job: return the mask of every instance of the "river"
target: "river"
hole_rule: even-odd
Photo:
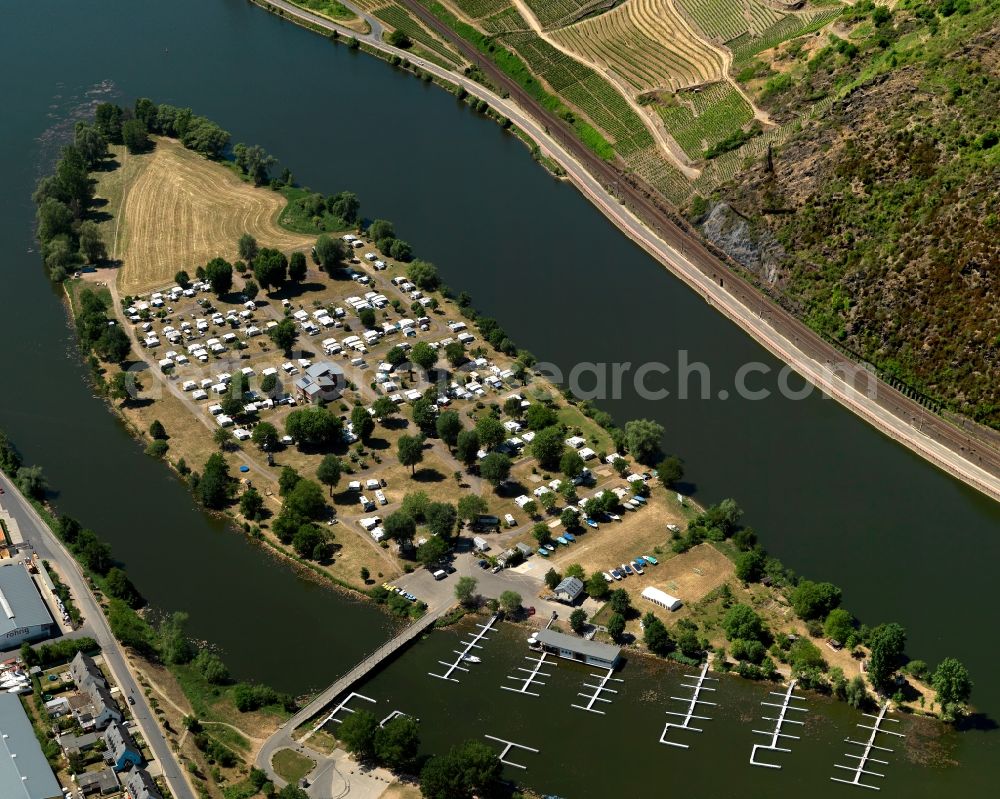
[[[31,187],[50,166],[76,115],[106,97],[126,103],[141,95],[193,108],[232,131],[234,141],[258,142],[288,165],[301,183],[329,193],[348,187],[360,195],[365,213],[390,219],[419,254],[435,262],[451,286],[471,292],[478,307],[497,318],[517,342],[568,370],[577,361],[679,364],[680,352],[711,367],[712,399],[641,400],[627,381],[622,397],[598,403],[619,418],[654,417],[666,427],[665,449],[681,455],[700,502],[735,496],[767,547],[798,572],[843,586],[846,605],[867,621],[899,620],[910,632],[909,652],[932,663],[949,653],[965,660],[977,681],[976,702],[987,714],[1000,714],[1000,687],[991,679],[1000,645],[992,635],[989,589],[1000,554],[1000,507],[881,436],[829,399],[784,399],[776,390],[779,364],[622,236],[570,187],[555,181],[533,163],[523,145],[446,94],[375,60],[292,26],[240,0],[174,0],[168,4],[40,0],[6,8],[0,34],[5,111],[0,130],[0,154],[7,190],[0,226],[4,280],[0,294],[0,365],[5,381],[0,420],[32,462],[42,463],[59,494],[56,504],[108,538],[142,592],[158,607],[190,612],[192,633],[218,645],[235,672],[296,692],[328,683],[386,635],[390,625],[378,611],[302,579],[194,508],[184,488],[137,445],[88,388],[63,311],[42,273],[32,237]],[[958,766],[933,772],[950,787],[975,791],[985,777],[998,775],[999,735],[973,731],[953,742]],[[731,390],[740,365],[761,362],[772,371],[749,382],[772,393],[767,400],[719,399],[720,389]],[[312,655],[286,663],[305,640]],[[915,781],[908,789],[917,796],[934,783]],[[384,673],[408,664],[409,654]]]

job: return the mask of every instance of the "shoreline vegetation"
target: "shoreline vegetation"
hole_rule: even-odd
[[[802,580],[763,550],[732,499],[700,511],[679,495],[675,510],[683,521],[655,552],[668,561],[707,546],[726,555],[733,580],[724,579],[670,629],[653,612],[639,617],[625,589],[611,590],[596,571],[587,582],[588,591],[609,600],[602,611],[608,636],[622,643],[643,641],[647,652],[688,663],[712,657],[715,668],[753,679],[775,679],[792,673],[804,687],[829,693],[860,708],[871,701],[867,684],[908,711],[929,713],[935,703],[942,718],[959,722],[967,711],[972,684],[963,665],[949,657],[934,670],[905,656],[905,630],[897,624],[863,625],[841,606],[841,591],[833,585]],[[349,267],[342,245],[326,233],[354,228],[427,295],[410,312],[439,311],[455,311],[492,349],[442,348],[452,367],[490,353],[527,387],[535,357],[513,344],[497,323],[476,313],[469,297],[442,285],[432,264],[416,259],[388,221],[362,219],[356,197],[348,192],[325,197],[297,186],[286,169],[279,179],[269,176],[276,161],[258,146],[229,145],[229,134],[193,112],[140,99],[132,110],[102,103],[93,123],[79,122],[73,144],[65,147],[52,175],[42,179],[34,196],[38,207],[38,233],[49,278],[64,281],[70,270],[88,264],[109,268],[108,250],[93,178],[114,167],[109,147],[125,148],[135,156],[155,150],[155,136],[176,137],[186,149],[235,171],[257,191],[279,190],[290,203],[277,222],[318,236],[311,254],[319,272],[333,278]],[[404,478],[426,457],[461,457],[467,470],[454,472],[456,482],[486,479],[482,497],[457,509],[446,501],[430,502],[422,491],[411,492],[383,524],[408,571],[443,557],[435,545],[413,545],[418,525],[444,540],[452,539],[460,515],[466,523],[495,506],[507,480],[583,475],[583,460],[561,443],[568,431],[601,448],[600,457],[624,478],[631,468],[660,468],[634,483],[636,495],[660,505],[671,500],[684,473],[680,460],[661,453],[662,426],[636,419],[619,428],[608,414],[556,388],[537,387],[524,414],[523,401],[488,407],[482,402],[465,414],[476,422],[470,431],[456,412],[431,413],[426,393],[412,408],[418,436],[397,435],[399,410],[376,398],[370,415],[342,404],[363,441],[347,460],[330,454],[310,467],[331,490],[372,455],[363,447],[379,423],[399,446],[395,453],[383,451],[379,461],[397,458]],[[173,436],[157,420],[148,426],[148,454],[169,461],[206,509],[244,517],[243,531],[323,578],[338,581],[321,563],[332,558],[331,542],[355,535],[353,529],[329,537],[317,523],[330,512],[319,484],[286,465],[278,481],[280,498],[242,487],[229,473],[232,438],[219,434],[200,474],[168,456]],[[183,633],[183,617],[175,615],[154,626],[141,615],[142,597],[115,563],[109,547],[71,518],[45,516],[108,599],[108,614],[117,638],[134,652],[176,666],[195,662],[205,680],[225,669],[215,656],[193,654]],[[127,372],[111,370],[130,361],[134,343],[120,315],[134,298],[122,298],[121,309],[83,283],[66,284],[81,346],[98,386],[111,403],[128,404],[131,388]],[[234,272],[243,279],[243,293],[280,290],[305,260],[241,239],[238,265],[217,257],[196,271],[220,299],[232,293]],[[323,454],[345,425],[327,409],[317,405],[288,413],[284,428],[310,451]],[[529,449],[538,466],[490,453],[477,465],[476,450],[502,444],[506,432],[499,421],[505,415],[528,425],[535,436]],[[7,438],[0,436],[0,466],[41,509],[47,487],[40,467],[25,466]],[[293,701],[262,686],[235,684],[225,692],[239,709],[292,708]],[[369,597],[405,617],[418,608],[375,584],[365,567],[360,573]],[[849,679],[810,639],[833,641],[829,649],[867,662],[866,676]],[[799,635],[776,628],[758,612],[771,600],[793,609]],[[298,336],[286,313],[268,343],[287,353]],[[582,505],[586,516],[610,512],[620,498],[608,491]],[[419,340],[408,355],[411,362],[430,371],[439,357]],[[547,491],[519,508],[539,520],[549,511]],[[567,506],[560,523],[582,533],[582,516]],[[275,443],[275,426],[260,421],[260,442]],[[530,533],[540,544],[549,539],[549,525],[538,522]],[[404,364],[408,353],[396,347],[385,356]],[[425,449],[425,441],[442,440],[441,454]],[[575,486],[567,480],[566,501],[576,500]],[[142,438],[142,427],[126,415],[131,430]],[[579,564],[569,564],[566,574],[583,573]],[[262,536],[261,525],[270,517],[271,532]],[[362,329],[375,326],[359,314]],[[192,279],[178,272],[178,284]],[[441,496],[458,492],[446,485]],[[197,425],[189,415],[183,425]]]

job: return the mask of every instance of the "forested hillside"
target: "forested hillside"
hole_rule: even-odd
[[[792,41],[756,62],[760,101],[775,120],[792,119],[803,106],[839,96],[826,110],[802,123],[771,155],[757,158],[709,198],[696,198],[689,210],[705,233],[783,294],[810,325],[944,405],[1000,429],[1000,0],[905,0],[891,8],[860,2],[821,38]]]

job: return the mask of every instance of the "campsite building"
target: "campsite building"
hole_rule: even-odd
[[[25,642],[32,642],[50,637],[54,630],[53,620],[30,574],[20,562],[9,561],[0,566],[0,650],[8,650],[15,649]]]
[[[315,404],[321,401],[329,402],[338,399],[345,384],[344,371],[334,363],[327,361],[321,361],[305,369],[304,373],[294,383],[296,393],[302,401]]]
[[[608,644],[597,642],[547,629],[536,631],[529,640],[529,645],[540,648],[542,651],[557,654],[559,657],[605,668],[613,668],[618,662],[621,651],[620,647]]]
[[[584,585],[583,581],[576,577],[571,576],[565,578],[555,587],[554,592],[557,599],[568,604],[573,604],[576,600],[584,591]]]
[[[657,588],[648,585],[642,592],[642,597],[655,604],[671,611],[676,611],[682,606],[682,602],[678,599]]]

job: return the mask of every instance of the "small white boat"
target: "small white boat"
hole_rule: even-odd
[[[482,659],[477,656],[473,655],[464,655],[462,659],[464,662],[475,663],[480,663]]]
[[[32,690],[31,685],[23,684],[7,689],[7,692],[13,694],[19,694],[30,693]]]

